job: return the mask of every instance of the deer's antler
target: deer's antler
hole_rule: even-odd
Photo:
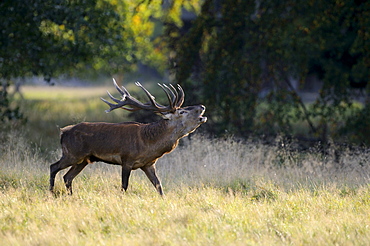
[[[122,96],[121,100],[114,97],[107,91],[108,95],[116,104],[109,102],[103,98],[100,99],[110,106],[110,109],[106,110],[107,113],[115,109],[120,108],[130,111],[134,111],[142,109],[150,110],[156,112],[169,112],[174,111],[179,108],[180,108],[184,101],[184,92],[180,85],[178,85],[178,92],[172,85],[168,86],[164,84],[158,84],[163,90],[166,94],[170,105],[164,106],[155,101],[155,96],[151,95],[149,91],[142,86],[140,82],[134,83],[143,90],[149,99],[149,101],[145,104],[136,99],[137,98],[132,97],[125,87],[119,87],[114,78],[113,77],[113,82],[117,90]]]

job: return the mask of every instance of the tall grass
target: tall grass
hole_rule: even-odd
[[[28,144],[22,134],[11,132],[5,137],[8,142],[0,147],[0,241],[5,245],[199,245],[368,245],[370,241],[370,165],[370,153],[363,150],[357,153],[349,150],[343,152],[339,159],[328,155],[323,155],[314,149],[305,153],[290,151],[288,146],[267,146],[257,143],[236,141],[232,139],[210,139],[194,135],[191,140],[185,139],[176,150],[158,161],[157,168],[163,183],[166,195],[163,200],[140,171],[133,172],[128,190],[124,195],[120,190],[120,167],[98,163],[89,165],[74,181],[74,196],[67,196],[61,177],[63,173],[57,176],[57,197],[48,193],[48,166],[60,156],[59,148],[44,154]]]
[[[106,106],[98,100],[105,90],[66,88],[46,89],[30,88],[23,93],[28,100],[22,107],[28,118],[27,129],[12,131],[0,131],[0,245],[246,245],[370,245],[370,151],[365,149],[339,149],[334,144],[324,153],[320,145],[307,151],[296,151],[288,145],[283,145],[278,138],[274,147],[260,143],[230,139],[211,139],[197,135],[182,140],[178,148],[158,161],[157,168],[164,187],[165,199],[161,198],[141,171],[133,171],[128,191],[124,194],[120,190],[120,167],[99,163],[90,164],[74,181],[74,196],[68,196],[62,180],[63,171],[56,176],[56,197],[48,192],[49,165],[61,157],[58,127],[82,121],[107,121],[112,122],[125,120],[120,112],[104,113]]]

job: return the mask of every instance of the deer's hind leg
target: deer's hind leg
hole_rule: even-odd
[[[68,171],[63,177],[66,187],[70,195],[72,195],[72,182],[75,177],[85,168],[89,161],[85,160],[83,162],[72,166]]]

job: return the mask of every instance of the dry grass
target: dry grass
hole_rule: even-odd
[[[369,153],[363,152],[359,155],[353,155],[349,152],[343,154],[341,160],[346,167],[337,167],[330,157],[322,158],[316,153],[296,154],[286,152],[279,148],[264,146],[260,144],[242,143],[231,140],[210,140],[200,137],[184,141],[182,146],[159,161],[158,168],[167,194],[163,200],[144,176],[138,171],[134,171],[127,194],[120,193],[120,167],[97,163],[87,168],[74,182],[75,195],[67,196],[60,174],[56,177],[59,196],[55,197],[48,193],[48,163],[43,155],[29,147],[18,134],[10,134],[8,145],[1,148],[0,173],[0,241],[4,245],[192,245],[367,245],[370,241],[370,218]],[[49,154],[51,159],[59,157],[59,150]]]
[[[133,172],[127,194],[120,191],[120,167],[98,163],[90,165],[74,181],[74,196],[67,196],[62,180],[62,172],[57,175],[56,186],[58,196],[52,196],[48,191],[49,165],[60,157],[60,152],[57,125],[62,126],[84,120],[95,121],[122,121],[121,112],[104,114],[105,105],[99,101],[101,89],[97,90],[90,88],[83,95],[85,89],[62,89],[45,92],[30,89],[25,92],[25,97],[29,99],[23,106],[29,120],[26,131],[1,132],[0,141],[0,239],[1,245],[290,245],[370,245],[370,150],[343,150],[339,159],[334,156],[335,145],[324,156],[317,147],[305,152],[294,152],[287,146],[271,146],[250,142],[239,142],[232,139],[209,139],[197,136],[187,139],[172,153],[160,159],[157,166],[166,195],[163,200],[140,171]]]

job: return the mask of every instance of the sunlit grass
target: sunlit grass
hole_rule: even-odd
[[[107,97],[106,91],[109,91],[113,94],[119,95],[112,82],[110,85],[98,86],[74,87],[56,86],[22,86],[21,91],[24,98],[28,100],[69,100],[90,99],[94,98]],[[143,94],[144,95],[140,88],[133,83],[122,84],[135,95],[139,95],[141,98]],[[143,85],[156,95],[161,96],[165,96],[160,94],[161,89],[153,83],[143,83]],[[18,99],[20,94],[15,94]]]
[[[50,162],[60,157],[60,150],[50,153],[47,157],[27,145],[19,134],[9,134],[9,144],[1,148],[2,157],[0,161],[0,240],[3,245],[125,245],[304,245],[367,245],[370,241],[370,201],[369,166],[362,166],[358,164],[369,160],[369,153],[364,152],[361,156],[345,154],[341,160],[347,164],[346,168],[335,167],[332,159],[320,159],[314,154],[308,154],[300,159],[286,159],[286,166],[276,165],[277,149],[259,144],[242,143],[231,140],[210,140],[199,137],[186,141],[174,152],[159,160],[157,167],[164,186],[165,197],[161,198],[141,171],[133,171],[128,191],[124,194],[120,190],[120,167],[101,163],[91,164],[74,181],[74,196],[68,196],[62,180],[63,172],[56,177],[56,197],[48,192],[48,175]]]
[[[344,150],[338,158],[333,155],[334,146],[324,155],[318,147],[305,152],[294,152],[287,146],[269,146],[254,142],[243,142],[232,139],[211,139],[194,135],[183,140],[176,150],[158,161],[157,169],[163,184],[165,197],[161,199],[142,171],[133,171],[127,193],[120,191],[120,167],[99,163],[89,165],[73,182],[74,196],[68,196],[62,180],[65,170],[58,174],[56,180],[56,195],[49,194],[49,165],[60,158],[59,134],[58,127],[83,121],[106,121],[110,122],[126,120],[122,112],[105,113],[106,105],[99,100],[106,90],[94,89],[84,95],[83,89],[63,89],[62,95],[47,98],[52,93],[24,92],[29,99],[23,106],[29,119],[25,129],[5,133],[1,136],[0,155],[0,241],[2,245],[368,245],[370,241],[370,152],[364,149]]]
[[[43,192],[22,188],[1,193],[1,241],[8,245],[16,244],[31,245],[56,245],[60,244],[69,245],[89,244],[100,245],[162,245],[166,244],[175,245],[282,245],[290,244],[297,245],[366,245],[369,241],[369,188],[359,188],[356,195],[342,197],[337,189],[327,190],[321,187],[313,193],[304,189],[292,192],[280,192],[278,199],[255,201],[248,196],[225,194],[222,190],[211,187],[195,188],[179,188],[168,193],[164,200],[146,188],[133,188],[134,192],[129,192],[123,195],[116,190],[94,189],[87,187],[74,196],[63,196],[55,198]],[[103,179],[102,185],[106,185],[107,180]]]

